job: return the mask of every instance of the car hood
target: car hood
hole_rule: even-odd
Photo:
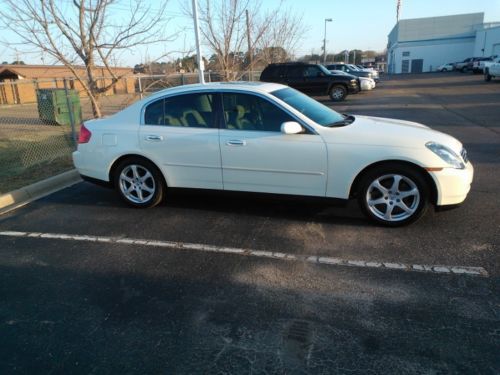
[[[356,115],[356,120],[351,124],[343,127],[323,128],[321,132],[327,143],[352,143],[379,146],[405,148],[423,148],[427,142],[431,141],[441,144],[450,148],[459,154],[462,148],[461,142],[449,135],[432,129],[422,124],[403,120],[375,117]]]

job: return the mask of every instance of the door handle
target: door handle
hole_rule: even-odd
[[[226,145],[231,146],[245,146],[246,144],[247,143],[243,140],[230,140],[226,142]]]
[[[151,141],[161,141],[163,140],[163,136],[157,135],[147,135],[146,138],[146,140]]]

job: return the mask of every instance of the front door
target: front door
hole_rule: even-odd
[[[228,92],[223,94],[223,107],[225,123],[225,129],[220,130],[220,142],[224,190],[230,190],[317,196],[325,196],[327,175],[327,156],[326,145],[320,136],[309,132],[302,134],[287,135],[280,132],[281,124],[286,121],[296,121],[293,117],[266,99],[256,95]]]
[[[305,84],[306,91],[312,94],[319,95],[326,94],[329,82],[326,78],[324,73],[316,66],[308,66],[304,71]]]
[[[145,156],[156,162],[166,176],[167,184],[171,187],[222,189],[222,175],[219,142],[219,130],[217,124],[216,112],[218,96],[213,94],[194,93],[160,99],[148,105],[145,111],[144,120],[139,133],[141,148]]]

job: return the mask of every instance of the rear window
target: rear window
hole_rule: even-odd
[[[273,78],[277,78],[279,74],[279,66],[269,66],[265,68],[261,75],[261,80],[263,80]]]

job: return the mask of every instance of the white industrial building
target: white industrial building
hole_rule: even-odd
[[[387,59],[388,63],[388,72],[396,74],[403,73],[418,73],[435,71],[439,65],[452,62],[458,62],[470,57],[488,57],[494,55],[500,55],[500,23],[484,23],[484,12],[468,14],[401,20],[395,25],[388,37]]]

